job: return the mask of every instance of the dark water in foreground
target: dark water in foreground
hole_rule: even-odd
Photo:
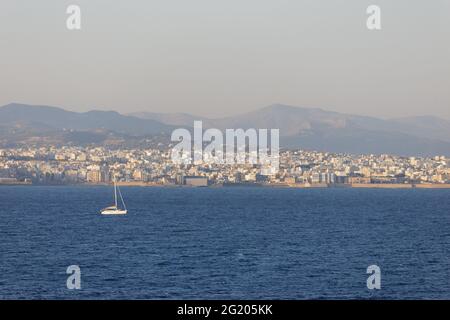
[[[352,298],[450,299],[450,190],[288,189],[242,188],[193,189],[187,188],[122,188],[129,211],[128,216],[100,216],[97,211],[108,204],[113,190],[106,187],[0,187],[0,298],[147,299],[267,299]],[[70,265],[80,265],[83,289],[74,292],[66,288],[66,268]],[[366,286],[366,268],[373,263],[381,267],[382,290],[369,291]]]

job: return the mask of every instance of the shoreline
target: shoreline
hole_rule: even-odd
[[[275,188],[298,189],[340,189],[344,188],[367,189],[450,189],[450,184],[433,184],[429,183],[419,184],[358,184],[280,184],[263,184],[251,183],[247,184],[243,183],[239,184],[217,184],[206,186],[175,185],[138,182],[118,182],[117,185],[121,187],[140,187],[179,188],[227,188],[240,187]],[[60,187],[69,186],[110,186],[113,184],[107,183],[91,183],[69,184],[43,184],[21,183],[0,183],[0,186],[23,186],[21,187],[46,186]]]

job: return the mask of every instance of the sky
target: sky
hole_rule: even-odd
[[[161,112],[182,112],[211,117],[222,117],[250,111],[276,103],[307,107],[318,107],[332,111],[388,118],[421,115],[433,115],[450,119],[450,0],[188,0],[139,0],[119,1],[97,0],[0,0],[0,105],[16,102],[59,106],[73,111],[114,110],[124,113],[140,111]],[[81,7],[81,30],[67,30],[66,25],[66,9],[71,3]],[[371,31],[366,28],[367,7],[373,4],[381,7],[381,30]]]

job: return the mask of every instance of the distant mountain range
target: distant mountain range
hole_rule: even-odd
[[[302,148],[335,152],[362,153],[386,153],[404,155],[434,155],[439,154],[450,155],[450,121],[432,116],[415,117],[385,120],[372,117],[353,115],[327,111],[316,108],[303,108],[279,104],[275,104],[258,110],[231,117],[216,119],[211,119],[193,116],[188,114],[171,114],[149,113],[144,112],[131,114],[137,117],[156,120],[169,125],[177,125],[192,126],[194,120],[202,120],[204,128],[212,127],[221,129],[232,128],[280,128],[280,142],[283,147],[294,148]]]
[[[161,136],[169,136],[174,127],[152,120],[123,115],[113,111],[92,111],[81,113],[67,111],[61,108],[46,106],[35,106],[13,103],[0,108],[0,145],[27,143],[49,143],[62,144],[66,143],[79,144],[125,144],[131,141],[134,143],[146,137]]]
[[[450,155],[450,121],[432,116],[427,116],[385,120],[377,118],[338,113],[315,108],[303,108],[277,104],[254,111],[226,118],[212,119],[181,113],[171,114],[143,112],[124,115],[111,111],[92,111],[83,113],[71,112],[60,108],[44,106],[35,106],[13,103],[0,108],[0,145],[21,143],[50,142],[81,144],[91,143],[95,144],[134,143],[151,138],[159,137],[167,140],[173,130],[179,127],[192,128],[194,120],[202,120],[204,128],[232,129],[265,128],[280,128],[280,146],[288,148],[301,148],[334,152],[361,153],[386,153],[402,155]]]

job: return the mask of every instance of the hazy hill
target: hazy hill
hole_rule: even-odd
[[[202,120],[205,128],[212,127],[221,129],[232,128],[279,128],[282,147],[304,148],[338,152],[367,153],[389,153],[407,155],[428,155],[441,154],[450,155],[450,121],[434,117],[420,117],[400,119],[385,120],[373,117],[353,115],[327,111],[317,108],[304,108],[278,104],[267,107],[235,116],[217,119],[198,118],[194,116],[174,114],[158,114],[157,118],[151,113],[140,113],[139,116],[149,119],[155,119],[168,124],[176,123],[179,125],[192,126],[194,120]]]
[[[425,136],[431,138],[440,139],[446,141],[450,141],[450,121],[448,120],[432,116],[418,116],[416,117],[410,117],[390,120],[389,122],[396,126],[400,131],[407,133],[413,134],[419,136]]]
[[[81,113],[68,111],[60,108],[47,106],[35,106],[13,103],[0,108],[0,145],[14,145],[20,143],[73,144],[77,145],[90,144],[129,145],[137,145],[146,137],[162,136],[166,138],[174,128],[154,120],[122,115],[112,111],[93,111]]]
[[[45,106],[35,106],[13,103],[0,108],[0,125],[12,127],[13,126],[19,126],[23,128],[30,127],[30,128],[45,127],[49,129],[82,130],[108,130],[129,135],[147,135],[165,133],[171,132],[172,128],[167,125],[154,120],[122,115],[113,111],[92,111],[81,113],[67,111],[61,108]]]
[[[109,143],[134,144],[144,137],[164,136],[165,140],[176,127],[192,127],[194,120],[202,120],[205,129],[212,127],[221,129],[280,128],[280,142],[282,147],[311,149],[335,152],[366,153],[389,153],[403,155],[450,155],[450,121],[430,116],[385,120],[376,118],[331,112],[316,108],[303,108],[277,104],[235,116],[217,119],[209,119],[181,113],[175,114],[153,113],[146,112],[124,115],[111,111],[93,111],[81,113],[67,111],[60,108],[44,106],[33,106],[21,104],[10,104],[0,108],[0,144],[41,141],[49,143],[57,142],[88,143]]]

